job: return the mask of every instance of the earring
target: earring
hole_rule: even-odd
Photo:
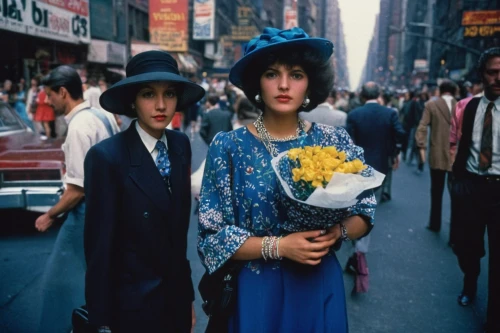
[[[303,102],[302,105],[303,107],[307,107],[309,105],[310,101],[310,100],[306,95],[306,97]]]
[[[262,102],[261,101],[261,97],[260,94],[257,94],[255,97],[255,101],[258,103]]]

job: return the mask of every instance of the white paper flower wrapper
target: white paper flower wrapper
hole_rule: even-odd
[[[348,216],[348,211],[345,209],[354,205],[358,202],[357,198],[363,191],[381,186],[385,175],[373,169],[373,176],[364,176],[360,174],[353,174],[335,173],[326,188],[320,187],[316,188],[305,202],[295,198],[289,184],[283,177],[279,168],[279,163],[282,158],[287,158],[288,151],[281,153],[271,161],[273,169],[277,175],[280,185],[280,189],[284,197],[283,204],[287,210],[288,220],[282,225],[283,229],[292,232],[320,229],[328,228]]]

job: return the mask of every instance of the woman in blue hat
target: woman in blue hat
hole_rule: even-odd
[[[179,75],[177,64],[172,55],[162,51],[148,51],[135,56],[128,64],[126,69],[127,77],[104,92],[100,98],[100,103],[103,108],[115,114],[125,114],[137,118],[127,130],[92,147],[85,158],[85,189],[86,211],[84,241],[87,266],[85,295],[90,324],[99,328],[100,332],[190,332],[194,321],[194,311],[192,307],[194,296],[189,262],[186,258],[187,236],[191,206],[190,177],[191,155],[190,140],[184,133],[165,129],[172,119],[176,110],[182,110],[199,101],[204,95],[204,89]]]
[[[298,116],[298,112],[311,110],[326,99],[333,86],[333,72],[330,59],[334,49],[331,41],[319,38],[311,38],[300,28],[285,30],[266,28],[263,33],[250,41],[245,48],[245,55],[231,70],[229,78],[232,83],[243,90],[247,97],[264,113],[253,123],[228,133],[219,133],[214,139],[209,149],[200,197],[198,250],[201,259],[208,272],[212,274],[223,268],[227,261],[244,263],[237,277],[238,284],[236,308],[229,319],[227,328],[231,332],[348,332],[342,270],[332,248],[343,240],[356,239],[368,233],[371,228],[376,204],[372,191],[363,192],[356,205],[349,208],[350,216],[330,229],[293,233],[286,233],[279,227],[287,217],[281,204],[277,178],[271,165],[271,159],[279,153],[290,149],[309,145],[334,146],[346,153],[349,159],[363,158],[362,149],[354,145],[345,129],[302,121]]]

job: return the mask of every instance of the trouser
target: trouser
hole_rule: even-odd
[[[484,234],[487,229],[489,249],[488,278],[489,283],[488,288],[487,332],[500,332],[500,264],[500,208],[500,180],[489,181],[484,177],[469,174],[466,178],[453,182],[452,195],[454,203],[455,214],[450,233],[454,251],[457,257],[460,268],[464,274],[464,293],[475,295],[480,268],[480,259],[485,255],[484,240]]]
[[[442,201],[445,182],[446,175],[450,172],[444,170],[434,169],[430,169],[431,183],[431,204],[429,226],[432,229],[437,231],[441,229],[442,211]],[[448,176],[448,190],[450,185],[450,179]]]
[[[41,291],[42,295],[41,304],[41,315],[38,333],[66,333],[70,331],[72,327],[71,322],[71,317],[73,309],[84,304],[84,282],[86,267],[83,245],[83,237],[85,210],[85,203],[81,202],[69,212],[67,218],[60,229],[51,253],[48,259],[42,279]]]

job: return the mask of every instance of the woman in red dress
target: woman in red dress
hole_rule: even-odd
[[[55,114],[53,109],[51,105],[46,102],[47,95],[43,89],[41,89],[38,95],[37,100],[37,105],[35,113],[35,121],[42,124],[45,131],[45,137],[51,137],[51,133],[50,122],[55,120]],[[44,138],[44,136],[41,137]]]

